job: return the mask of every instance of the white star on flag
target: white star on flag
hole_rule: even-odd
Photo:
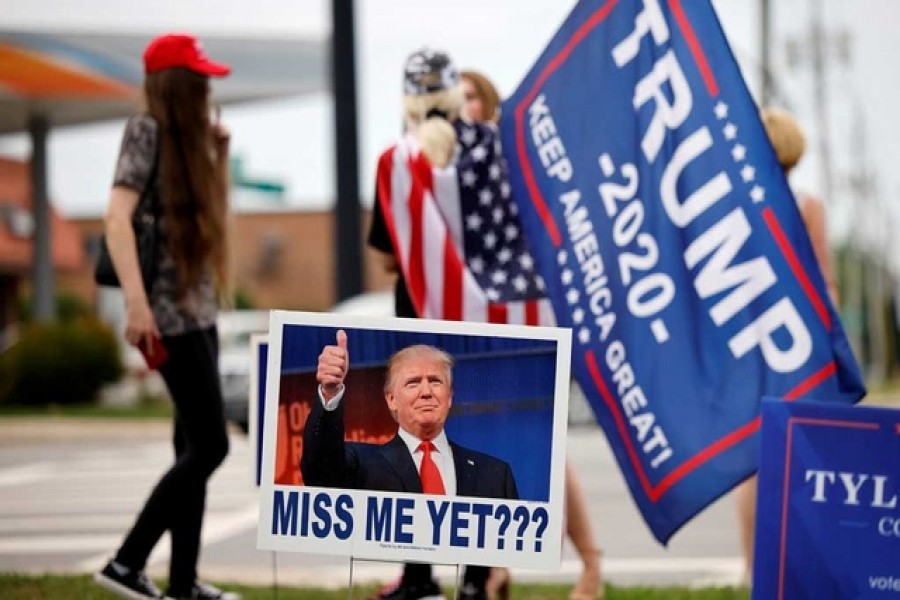
[[[469,260],[469,264],[470,268],[474,273],[479,274],[483,272],[484,268],[484,260],[479,256],[475,256]]]
[[[763,201],[765,194],[765,189],[758,185],[755,185],[750,192],[750,196],[752,200],[756,203]]]
[[[460,135],[460,139],[466,147],[470,147],[474,144],[477,138],[477,131],[473,128],[471,129],[465,129]]]
[[[728,106],[725,102],[720,100],[715,106],[714,109],[715,114],[718,119],[725,119],[728,115]]]
[[[736,137],[737,133],[737,127],[733,123],[729,123],[724,126],[723,131],[724,137],[728,140],[732,140]]]
[[[522,269],[527,271],[531,271],[533,267],[533,260],[529,253],[523,253],[519,258],[519,263]]]
[[[587,344],[590,340],[590,333],[589,329],[585,327],[580,327],[578,334],[579,341],[583,344]]]
[[[741,176],[745,182],[749,182],[753,180],[755,176],[755,169],[750,165],[745,165],[741,171]]]

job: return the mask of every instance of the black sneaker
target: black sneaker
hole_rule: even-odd
[[[177,600],[241,600],[240,594],[221,590],[212,585],[197,580],[195,581],[189,595],[174,595],[170,592],[167,592],[167,596]]]
[[[488,600],[487,597],[486,590],[477,586],[471,582],[466,582],[459,591],[458,600]]]
[[[421,584],[407,584],[401,579],[399,583],[384,588],[378,593],[370,597],[368,600],[446,600],[437,584],[434,580],[430,580]]]
[[[144,571],[134,571],[111,560],[101,571],[94,574],[94,580],[98,585],[120,597],[132,600],[159,599],[164,598],[161,591],[149,578]]]

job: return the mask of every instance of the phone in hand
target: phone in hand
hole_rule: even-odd
[[[158,369],[161,365],[165,363],[168,358],[168,353],[161,339],[156,336],[151,336],[149,345],[145,340],[148,339],[143,337],[138,347],[142,354],[149,369],[154,370]]]

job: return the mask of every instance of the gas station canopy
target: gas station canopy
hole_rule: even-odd
[[[155,34],[105,34],[10,31],[0,29],[0,134],[27,131],[32,118],[41,118],[51,127],[85,123],[127,116],[135,111],[139,104],[143,74],[141,58],[144,48]],[[213,87],[215,101],[222,104],[296,95],[328,89],[328,39],[292,39],[202,36],[200,41],[212,59],[232,65],[232,75],[217,81]]]
[[[31,141],[31,203],[35,226],[32,239],[33,286],[37,319],[47,320],[53,317],[53,276],[51,262],[51,214],[47,192],[47,136],[51,128],[123,117],[138,111],[143,77],[142,54],[148,42],[157,34],[60,33],[0,29],[0,134],[28,131]],[[329,40],[264,37],[204,36],[200,39],[207,53],[216,60],[232,65],[231,75],[213,84],[214,101],[224,104],[297,95],[323,90],[328,87]]]

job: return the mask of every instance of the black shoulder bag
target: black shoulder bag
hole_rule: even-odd
[[[157,177],[159,154],[157,149],[146,185],[135,208],[132,220],[138,259],[145,291],[149,294],[156,273],[159,239],[158,227],[159,209],[159,198]],[[95,267],[94,278],[97,284],[101,286],[120,287],[120,283],[109,253],[105,234],[100,237],[99,253]]]

